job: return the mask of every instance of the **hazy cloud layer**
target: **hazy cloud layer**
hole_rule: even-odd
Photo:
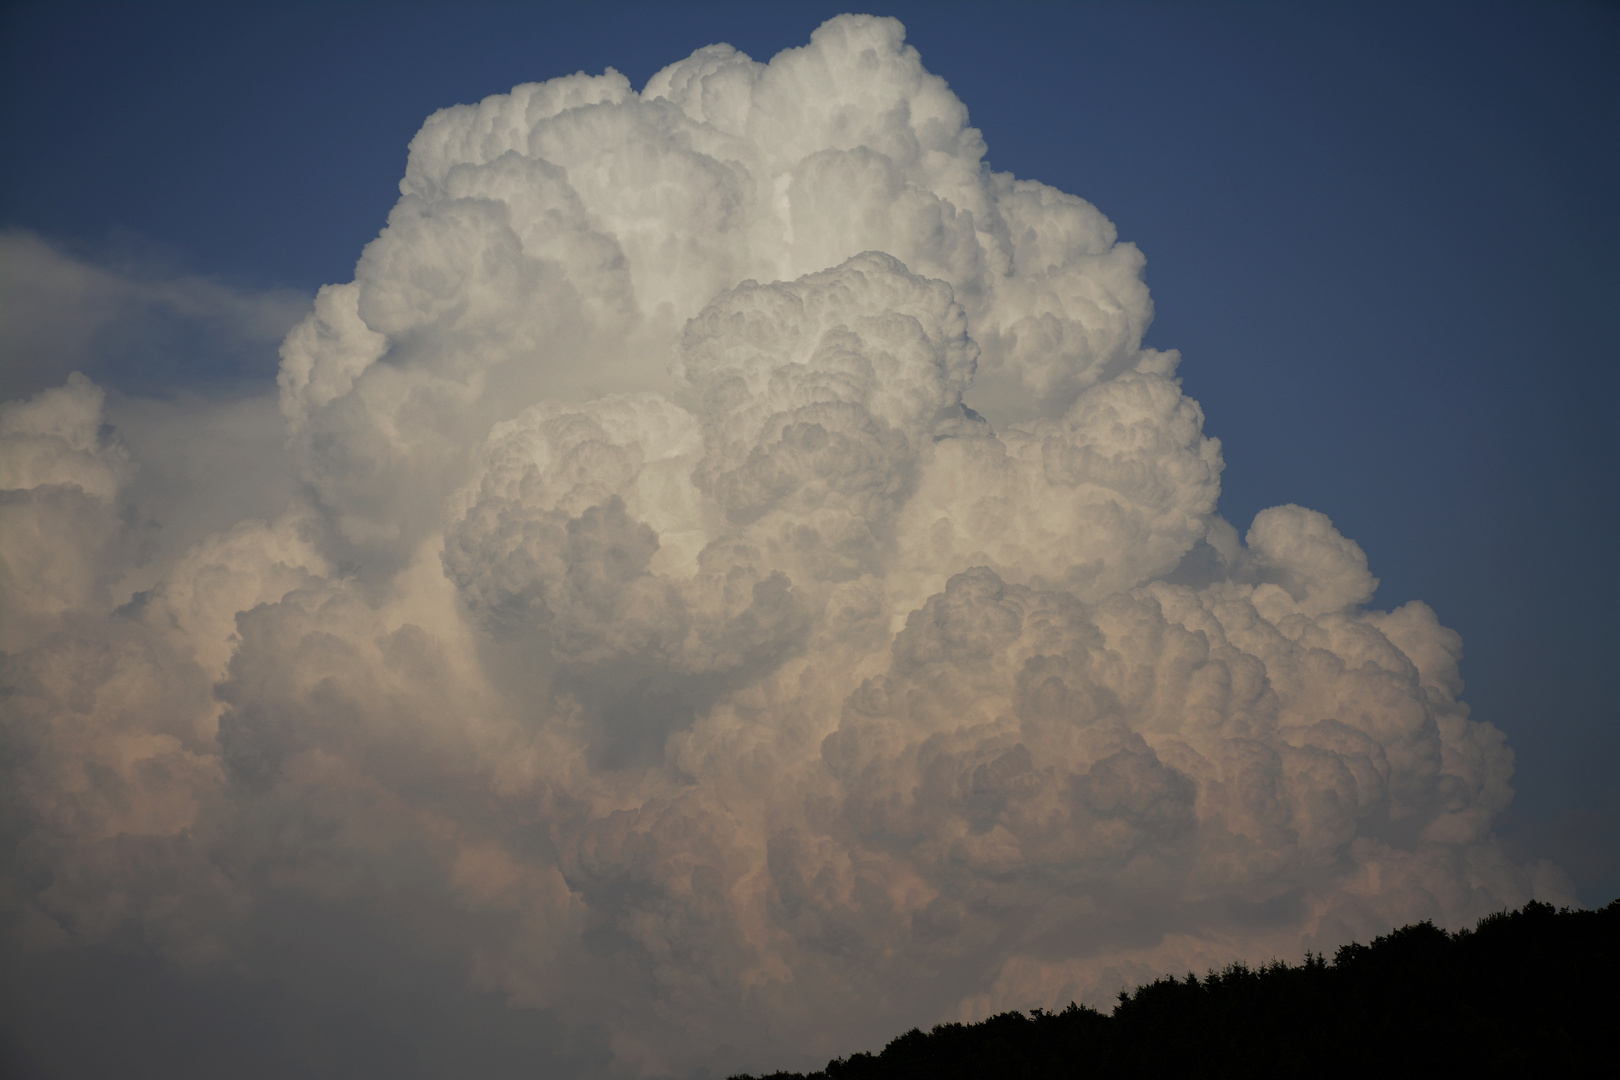
[[[94,260],[72,253],[26,230],[0,231],[0,398],[18,398],[60,383],[74,370],[132,392],[157,393],[206,375],[209,382],[240,383],[262,380],[274,359],[275,344],[308,311],[308,298],[292,290],[248,291],[169,267],[149,254]]]
[[[1139,347],[1152,314],[1139,252],[1083,199],[987,169],[982,136],[890,20],[842,16],[766,66],[716,45],[657,73],[639,95],[616,73],[561,78],[432,115],[417,136],[389,225],[284,341],[279,383],[287,454],[254,468],[162,466],[195,486],[195,502],[253,514],[230,526],[153,493],[131,439],[105,424],[104,392],[84,377],[4,407],[5,813],[7,948],[21,952],[110,943],[193,969],[247,971],[263,961],[264,928],[298,905],[436,944],[459,979],[605,1042],[612,1072],[645,1075],[814,1063],[921,1022],[1110,997],[1119,986],[1160,973],[1323,948],[1418,918],[1459,925],[1532,896],[1571,900],[1556,868],[1515,866],[1490,834],[1511,793],[1512,751],[1459,700],[1461,642],[1422,602],[1374,612],[1368,558],[1322,514],[1290,504],[1262,512],[1243,536],[1215,513],[1222,456],[1174,375],[1179,356]],[[155,558],[143,524],[173,515],[201,539]],[[282,981],[320,983],[323,961],[312,956]]]

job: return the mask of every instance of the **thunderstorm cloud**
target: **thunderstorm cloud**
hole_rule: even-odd
[[[648,1075],[814,1063],[925,1023],[1078,1000],[1104,1006],[1122,985],[1241,958],[1292,957],[1425,917],[1455,926],[1536,895],[1569,902],[1554,868],[1516,866],[1491,834],[1511,796],[1512,750],[1460,700],[1460,641],[1421,601],[1379,612],[1367,556],[1322,513],[1291,504],[1265,510],[1242,532],[1217,514],[1222,452],[1175,376],[1180,356],[1140,346],[1153,315],[1140,252],[1083,198],[988,168],[984,138],[890,19],[842,16],[765,65],[717,44],[659,71],[639,94],[619,73],[562,77],[431,115],[412,142],[398,202],[348,282],[326,286],[281,345],[278,434],[260,467],[178,466],[184,454],[112,415],[105,389],[80,373],[0,410],[0,589],[4,589],[4,904],[11,948],[40,954],[111,944],[192,972],[262,965],[266,926],[290,912],[347,911],[431,950],[458,985],[602,1039],[601,1072]],[[315,951],[277,977],[316,983],[327,976]],[[242,512],[183,510],[160,478],[189,477],[189,502]]]

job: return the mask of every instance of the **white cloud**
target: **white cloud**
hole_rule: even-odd
[[[1107,1001],[1121,982],[1243,958],[1296,954],[1417,918],[1459,924],[1560,883],[1503,857],[1489,826],[1510,797],[1511,751],[1458,700],[1460,642],[1424,605],[1366,611],[1375,583],[1362,550],[1320,513],[1289,505],[1259,514],[1244,543],[1215,511],[1222,457],[1173,374],[1178,357],[1139,347],[1151,314],[1139,253],[1082,199],[987,170],[981,135],[889,20],[842,16],[766,66],[716,46],[658,73],[638,95],[617,75],[567,77],[434,114],[414,141],[399,204],[347,283],[327,287],[283,344],[280,389],[288,458],[259,453],[267,434],[224,437],[218,409],[197,411],[198,448],[144,438],[158,412],[130,405],[129,436],[103,430],[101,392],[82,378],[5,411],[6,529],[34,545],[6,545],[10,666],[8,817],[21,824],[21,870],[7,885],[15,943],[126,941],[194,965],[251,956],[255,922],[287,897],[354,906],[445,940],[470,983],[607,1036],[615,1071],[645,1074],[814,1062],[920,1023],[1007,1007]],[[143,551],[140,521],[178,524],[162,559]],[[151,580],[131,602],[113,587],[145,560]]]

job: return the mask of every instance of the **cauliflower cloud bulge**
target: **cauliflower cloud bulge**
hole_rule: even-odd
[[[611,1071],[648,1074],[817,1062],[922,1022],[1111,997],[1122,984],[1244,957],[1293,956],[1425,917],[1456,926],[1535,894],[1560,899],[1556,870],[1514,866],[1489,833],[1511,794],[1512,751],[1458,700],[1460,641],[1422,602],[1374,612],[1367,558],[1320,513],[1290,505],[1263,511],[1243,538],[1216,513],[1222,457],[1174,375],[1179,355],[1140,347],[1152,313],[1139,253],[1085,200],[987,168],[982,136],[890,19],[842,16],[766,65],[716,45],[660,71],[638,95],[618,73],[561,78],[434,114],[412,142],[400,200],[348,283],[328,286],[281,348],[280,403],[301,493],[277,518],[246,520],[195,545],[131,598],[130,452],[103,427],[101,390],[82,378],[3,410],[5,720],[8,932],[27,949],[116,941],[184,966],[251,964],[256,922],[286,898],[358,908],[446,950],[469,985],[606,1034]]]

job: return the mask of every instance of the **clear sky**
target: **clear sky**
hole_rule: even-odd
[[[945,79],[985,138],[989,165],[1087,198],[1144,252],[1155,317],[1144,344],[1182,352],[1179,374],[1225,456],[1218,510],[1242,532],[1261,509],[1291,502],[1320,511],[1362,547],[1380,584],[1371,608],[1424,600],[1464,641],[1464,700],[1514,748],[1516,798],[1495,826],[1511,853],[1559,861],[1588,905],[1620,894],[1620,740],[1615,409],[1620,309],[1620,14],[1602,4],[896,4],[877,10],[898,17],[927,69]],[[407,144],[431,111],[558,75],[616,67],[639,89],[656,70],[706,44],[724,40],[761,62],[804,42],[837,4],[284,4],[204,5],[7,4],[0,21],[0,228],[25,231],[92,266],[213,281],[236,292],[306,302],[322,284],[347,281],[398,197]],[[220,346],[207,330],[167,329],[161,339],[98,346],[80,367],[117,396],[252,395],[275,380],[274,341]],[[6,397],[35,393],[65,373],[21,365],[7,376]]]

